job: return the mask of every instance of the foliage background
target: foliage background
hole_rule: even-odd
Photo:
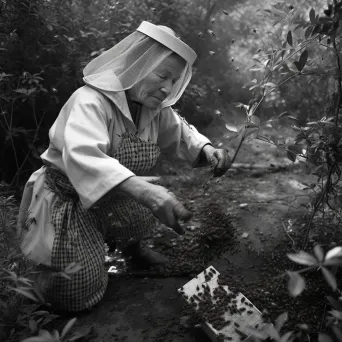
[[[166,1],[144,0],[69,0],[62,3],[56,0],[3,0],[0,5],[0,159],[5,162],[0,163],[0,182],[21,188],[32,172],[41,166],[39,155],[48,147],[48,131],[66,100],[82,84],[82,68],[93,58],[112,46],[133,31],[144,20],[172,27],[199,55],[194,67],[194,76],[185,94],[176,106],[182,116],[208,136],[216,136],[226,133],[222,120],[234,123],[241,121],[246,116],[233,104],[237,102],[248,103],[254,93],[241,86],[253,78],[260,79],[260,73],[249,70],[253,63],[252,57],[257,51],[275,46],[285,39],[289,26],[264,19],[259,11],[279,2],[274,0],[263,1],[259,0],[230,1],[218,0],[172,0]],[[302,77],[279,88],[261,106],[262,114],[266,119],[287,110],[304,122],[309,117],[319,117],[329,88],[327,79],[323,78],[317,82],[308,83],[306,78]],[[291,0],[285,3],[289,7],[300,8],[300,15],[305,19],[310,8],[315,7],[317,14],[323,11],[324,0],[312,1]],[[275,84],[282,77],[280,72],[273,75]],[[329,65],[330,56],[324,61]]]
[[[329,48],[329,33],[323,31],[321,39],[314,39],[306,48],[309,56],[299,70],[289,60],[282,68],[268,67],[269,60],[276,63],[283,49],[287,57],[304,43],[309,41],[312,35],[304,35],[310,25],[315,27],[324,16],[326,1],[295,0],[287,1],[265,0],[195,0],[174,0],[164,1],[142,0],[67,0],[62,3],[56,0],[1,0],[0,8],[0,185],[14,186],[20,194],[23,185],[33,171],[41,166],[39,155],[48,147],[48,131],[66,100],[82,84],[82,69],[91,60],[132,32],[144,20],[170,26],[199,54],[194,67],[194,76],[184,96],[175,107],[188,121],[198,127],[200,131],[212,137],[227,135],[225,123],[238,126],[244,123],[250,108],[266,87],[262,71],[269,69],[268,80],[274,90],[257,109],[254,118],[259,123],[277,117],[276,124],[272,121],[272,128],[281,131],[283,125],[294,119],[298,126],[305,126],[308,121],[320,120],[305,128],[312,135],[306,142],[309,162],[325,164],[326,185],[308,184],[308,189],[317,191],[318,195],[308,227],[308,231],[320,204],[325,201],[330,205],[329,196],[340,181],[341,173],[338,163],[342,160],[341,128],[338,124],[341,93],[338,102],[334,103],[333,93],[337,78],[341,84],[341,71],[336,68],[336,55],[340,54],[339,36],[341,32],[336,33],[338,46]],[[342,248],[338,247],[324,257],[322,249],[316,246],[314,250],[315,256],[300,253],[291,259],[297,263],[320,269],[333,290],[337,290],[336,279],[325,266],[341,265]],[[0,292],[9,298],[12,292],[7,292],[7,281],[13,281],[18,284],[31,285],[30,280],[23,275],[19,277],[11,270],[13,257],[5,257],[0,271],[7,275],[0,279]],[[298,274],[290,273],[291,293],[296,296],[304,289],[304,281]],[[0,242],[5,246],[3,232],[7,229],[13,233],[12,204],[9,211],[11,219],[0,227]],[[331,103],[335,113],[335,127],[328,119],[321,120],[333,112],[327,108]],[[288,157],[293,161],[303,152],[301,144]],[[340,305],[332,315],[334,321],[341,321]],[[293,55],[293,61],[303,56],[301,50]],[[31,333],[35,333],[38,327],[29,322]],[[271,138],[277,147],[281,145],[276,136]],[[298,143],[305,139],[298,134]],[[279,115],[286,110],[288,117]],[[317,150],[322,153],[321,157],[315,155]],[[289,74],[291,79],[282,83]],[[337,213],[341,217],[340,204]],[[338,180],[331,183],[333,176]],[[331,264],[333,257],[338,259]],[[32,314],[27,312],[26,318]]]

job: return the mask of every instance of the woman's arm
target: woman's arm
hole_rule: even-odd
[[[198,132],[194,126],[187,123],[186,120],[176,113],[171,107],[166,107],[160,114],[159,129],[158,144],[162,151],[172,156],[176,156],[191,163],[193,167],[198,167],[208,165],[205,153],[201,153],[203,149],[206,145],[212,146],[210,140]]]
[[[108,191],[129,178],[136,175],[128,169],[116,159],[108,155],[111,144],[110,136],[108,130],[108,117],[116,113],[106,113],[106,108],[102,102],[101,94],[97,95],[94,91],[85,91],[77,96],[70,105],[69,110],[69,116],[65,124],[63,135],[63,140],[62,156],[65,172],[73,186],[77,192],[84,207],[88,209],[101,199]]]
[[[195,127],[189,124],[169,107],[164,109],[160,115],[159,135],[158,142],[161,149],[188,161],[191,163],[193,167],[198,167],[210,165],[212,166],[214,176],[222,176],[229,168],[231,164],[227,151],[223,149],[216,149],[206,137],[198,132]]]

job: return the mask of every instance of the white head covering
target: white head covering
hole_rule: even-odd
[[[129,89],[138,82],[154,70],[162,61],[173,53],[180,55],[186,62],[185,66],[178,81],[174,85],[171,94],[161,103],[161,108],[173,105],[182,95],[192,76],[192,65],[198,55],[187,45],[179,39],[171,29],[165,26],[157,26],[145,21],[143,21],[136,31],[131,34],[114,46],[87,64],[83,71],[85,83],[107,94],[123,91]]]

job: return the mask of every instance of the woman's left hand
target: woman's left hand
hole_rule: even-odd
[[[231,165],[231,160],[229,156],[227,151],[224,149],[217,149],[210,145],[205,145],[202,150],[206,157],[212,168],[214,177],[219,177],[225,174],[230,167]]]

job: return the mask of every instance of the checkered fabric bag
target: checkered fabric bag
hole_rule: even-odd
[[[57,170],[47,166],[45,171],[46,173],[46,183],[50,190],[58,194],[58,198],[53,209],[51,220],[55,229],[55,236],[52,249],[51,268],[62,272],[71,262],[78,262],[83,266],[79,271],[70,275],[72,280],[59,276],[55,276],[50,279],[47,285],[46,292],[46,300],[52,304],[56,309],[71,311],[80,311],[88,308],[99,302],[102,298],[107,287],[108,277],[107,271],[104,266],[105,256],[105,249],[103,237],[101,230],[101,215],[97,212],[93,210],[85,210],[78,198],[78,196],[67,177]]]
[[[70,311],[81,311],[94,305],[102,299],[107,285],[108,279],[107,271],[104,267],[105,251],[103,231],[104,222],[110,220],[110,228],[107,234],[115,237],[122,248],[134,241],[138,241],[155,227],[155,218],[149,210],[135,201],[123,196],[116,196],[99,202],[97,206],[88,210],[84,209],[75,190],[69,180],[64,174],[48,165],[47,164],[45,169],[46,177],[46,184],[50,190],[58,195],[58,199],[55,204],[52,211],[52,220],[55,230],[55,236],[52,251],[51,265],[54,270],[63,271],[71,262],[79,262],[82,266],[81,270],[71,275],[71,280],[58,276],[50,278],[46,288],[46,300],[58,309]],[[122,138],[122,143],[114,156],[123,165],[139,176],[146,174],[155,164],[160,152],[158,146],[151,142],[146,142],[131,133],[125,133]]]

